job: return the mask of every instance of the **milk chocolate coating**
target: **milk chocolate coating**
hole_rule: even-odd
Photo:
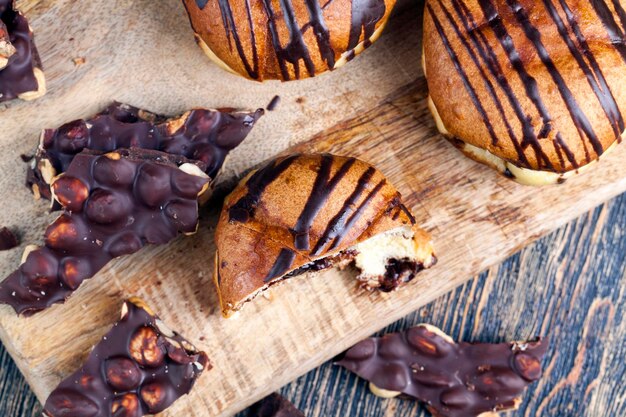
[[[526,387],[541,377],[542,373],[541,363],[548,346],[541,342],[487,344],[453,343],[443,336],[432,331],[430,326],[419,325],[402,332],[366,339],[348,350],[337,363],[380,388],[405,394],[424,402],[435,416],[450,417],[465,417],[478,416],[482,413],[515,408]]]
[[[43,132],[41,141],[27,174],[27,184],[30,188],[35,184],[44,198],[50,198],[49,186],[41,169],[42,162],[48,162],[57,174],[65,172],[75,156],[84,149],[89,149],[108,152],[116,149],[135,147],[156,150],[183,156],[203,164],[203,170],[213,179],[217,176],[229,152],[240,144],[250,132],[256,122],[263,114],[261,108],[253,113],[235,112],[230,109],[215,110],[199,109],[192,110],[179,117],[170,119],[124,104],[115,102],[99,114],[89,119],[69,122],[56,129],[48,129]]]
[[[248,417],[304,417],[304,414],[285,398],[278,393],[274,393],[255,404],[248,410]]]
[[[33,36],[26,19],[21,13],[14,9],[13,0],[0,0],[0,19],[5,25],[9,33],[10,42],[15,48],[15,53],[10,57],[7,65],[4,69],[0,70],[0,102],[8,101],[16,98],[21,94],[28,92],[34,92],[39,89],[39,85],[34,73],[34,68],[41,68],[39,57],[34,43]]]
[[[198,222],[198,196],[207,186],[209,178],[184,173],[178,166],[188,161],[183,157],[170,155],[155,151],[133,149],[121,150],[105,155],[86,150],[74,158],[67,171],[52,184],[55,198],[65,210],[45,231],[45,246],[31,252],[24,263],[0,284],[0,303],[10,304],[18,313],[31,314],[63,301],[87,279],[92,277],[113,258],[137,252],[146,244],[165,244],[181,233],[195,233]]]
[[[163,325],[159,318],[139,301],[131,299],[125,302],[126,313],[97,344],[81,368],[61,382],[45,402],[44,415],[50,417],[138,417],[163,411],[181,397],[189,393],[197,379],[205,369],[211,369],[207,355],[199,351],[179,334],[168,329],[162,329]]]

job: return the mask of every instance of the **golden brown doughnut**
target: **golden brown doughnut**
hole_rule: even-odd
[[[424,66],[430,93],[430,106],[440,131],[450,138],[469,156],[494,167],[523,183],[538,184],[559,182],[595,161],[616,142],[620,141],[624,131],[624,116],[626,109],[626,38],[626,3],[622,0],[427,0],[424,21]]]
[[[354,263],[361,272],[358,278],[364,287],[390,291],[409,281],[422,269],[432,266],[436,260],[430,242],[430,236],[416,225],[414,218],[402,202],[401,195],[386,179],[382,173],[366,163],[357,159],[326,154],[293,154],[275,160],[245,177],[231,194],[226,198],[216,231],[216,251],[214,277],[223,313],[227,317],[265,289],[287,278],[306,272]]]
[[[328,70],[337,68],[353,58],[374,42],[381,33],[395,4],[394,0],[192,0],[183,0],[199,44],[211,59],[225,69],[251,79],[262,81],[267,79],[290,80],[311,77]]]

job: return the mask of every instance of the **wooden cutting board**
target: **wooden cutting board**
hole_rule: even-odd
[[[114,262],[86,284],[66,303],[30,318],[17,318],[9,307],[0,307],[0,337],[42,401],[63,377],[75,370],[117,317],[122,299],[133,294],[145,298],[166,321],[208,351],[215,368],[201,378],[191,395],[177,402],[164,416],[229,416],[345,349],[352,344],[446,292],[540,236],[597,205],[626,190],[626,147],[620,146],[587,173],[562,185],[538,189],[520,186],[467,159],[437,134],[426,106],[426,85],[420,65],[421,4],[401,4],[380,42],[340,71],[300,82],[259,84],[225,73],[210,63],[195,44],[182,6],[178,0],[24,0],[18,2],[32,23],[48,79],[49,95],[32,103],[11,102],[0,113],[0,185],[3,192],[0,223],[21,231],[22,248],[0,253],[1,276],[17,267],[25,243],[39,243],[45,226],[52,218],[44,201],[34,201],[23,185],[25,168],[18,155],[33,151],[40,129],[94,114],[114,99],[162,113],[175,114],[194,106],[264,107],[276,93],[283,98],[278,110],[265,115],[246,142],[233,153],[224,179],[232,178],[245,169],[293,145],[297,150],[324,151],[360,157],[379,167],[401,191],[421,223],[433,234],[439,263],[401,291],[393,294],[366,293],[357,289],[351,272],[328,271],[314,276],[298,277],[272,291],[271,301],[261,297],[234,319],[222,320],[211,280],[216,209],[206,208],[198,234],[162,247],[153,247]],[[76,67],[72,58],[85,57],[86,63]]]

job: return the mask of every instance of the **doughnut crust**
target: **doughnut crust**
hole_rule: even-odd
[[[625,22],[619,18],[626,15],[624,1],[546,0],[427,0],[424,22],[424,68],[428,81],[430,106],[440,131],[455,142],[466,155],[496,168],[521,182],[537,184],[560,181],[595,161],[616,142],[620,141],[624,130],[624,117],[626,110],[626,84],[623,79],[626,68]]]
[[[413,217],[402,202],[400,193],[389,183],[382,173],[366,163],[357,159],[326,154],[293,154],[272,161],[260,169],[250,173],[226,199],[218,224],[215,238],[217,247],[214,276],[224,316],[228,316],[268,287],[298,274],[338,266],[345,266],[353,261],[361,271],[359,278],[364,288],[390,291],[409,281],[422,269],[432,266],[436,262],[428,234],[417,226]]]
[[[320,73],[337,68],[353,58],[374,42],[380,35],[395,4],[395,0],[261,0],[257,1],[243,0],[183,0],[199,45],[212,60],[225,69],[251,79],[262,81],[267,79],[290,80],[312,77]]]

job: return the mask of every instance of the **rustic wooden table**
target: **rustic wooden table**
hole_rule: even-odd
[[[459,288],[390,326],[382,332],[402,329],[421,322],[436,324],[455,338],[470,341],[502,341],[529,338],[537,334],[550,335],[551,345],[545,365],[546,371],[543,379],[532,387],[515,416],[563,417],[568,416],[626,416],[626,342],[626,321],[622,315],[626,305],[626,193],[545,237]],[[372,417],[427,416],[427,412],[413,401],[382,400],[368,393],[366,382],[328,363],[282,388],[282,393],[312,417],[366,416]],[[0,345],[0,417],[28,417],[41,415],[41,408],[9,356]]]

